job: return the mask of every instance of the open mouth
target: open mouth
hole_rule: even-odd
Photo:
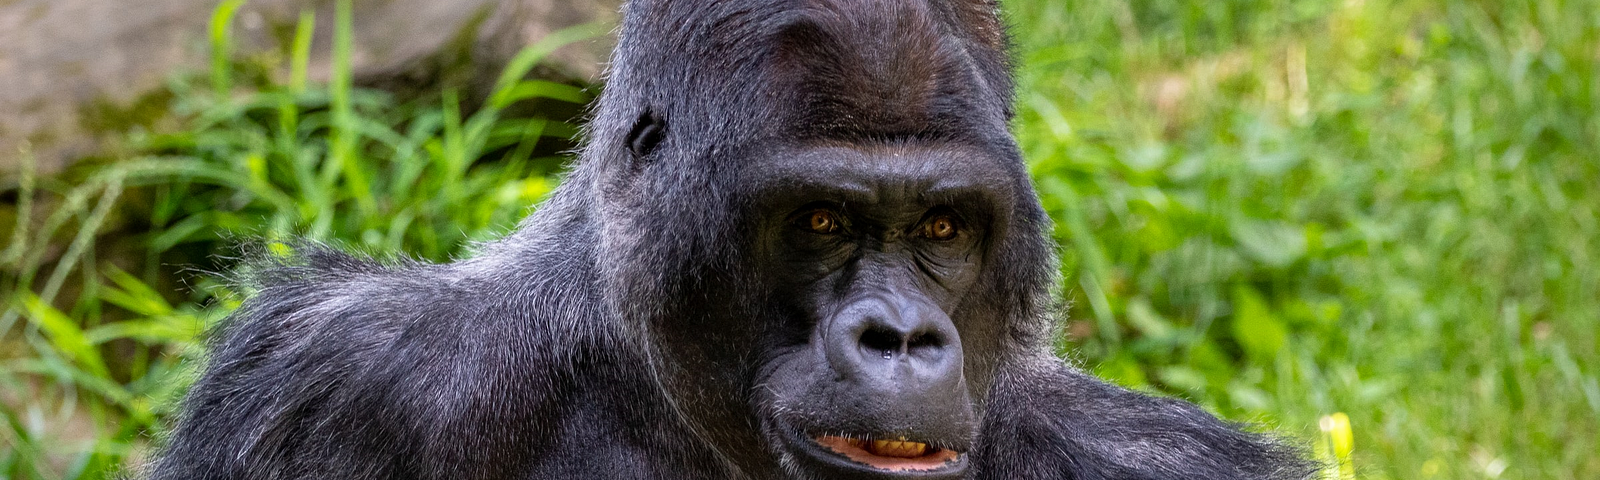
[[[856,463],[881,471],[910,473],[917,472],[934,472],[959,467],[962,454],[953,450],[932,446],[926,443],[907,440],[903,437],[888,439],[865,437],[846,437],[823,435],[814,438],[815,443],[837,455]]]

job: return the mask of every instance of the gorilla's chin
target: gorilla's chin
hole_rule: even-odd
[[[963,478],[967,471],[967,456],[963,451],[941,447],[939,439],[910,439],[898,436],[853,434],[845,435],[810,435],[802,433],[803,429],[789,428],[781,437],[785,448],[798,467],[822,478],[903,479],[952,479]]]

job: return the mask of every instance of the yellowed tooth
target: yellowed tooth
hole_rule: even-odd
[[[870,453],[881,456],[907,458],[919,457],[924,455],[930,450],[927,444],[905,440],[901,436],[902,440],[873,440],[869,447],[865,448]]]

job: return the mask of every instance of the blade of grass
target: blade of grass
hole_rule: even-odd
[[[10,465],[0,471],[7,474],[8,478],[50,478],[33,459],[42,458],[43,449],[28,429],[25,420],[14,410],[6,405],[0,405],[0,418],[4,418],[10,451],[0,450],[0,453],[9,453]],[[10,391],[18,392],[25,391],[25,386],[6,377],[0,377],[0,381],[6,385]],[[6,374],[6,370],[0,370],[0,375]]]
[[[106,264],[100,271],[113,282],[117,288],[107,288],[101,293],[101,298],[139,315],[150,317],[164,316],[172,313],[173,307],[164,299],[160,293],[135,277],[112,264]]]
[[[214,9],[209,26],[209,33],[211,49],[211,78],[213,90],[218,99],[225,99],[231,92],[231,66],[232,46],[231,23],[239,8],[243,5],[245,0],[224,0]]]
[[[300,13],[292,46],[291,61],[291,73],[288,87],[291,93],[298,94],[305,90],[307,83],[310,56],[316,17],[314,11],[310,9],[304,9]]]
[[[32,245],[46,245],[58,230],[71,218],[84,214],[88,197],[94,193],[99,185],[92,179],[84,184],[69,190],[55,210],[45,219],[43,227],[36,232]],[[48,250],[44,248],[33,248],[23,259],[17,270],[15,287],[20,290],[30,289]],[[8,332],[19,317],[20,313],[16,306],[8,303],[5,312],[0,314],[0,332]]]
[[[107,181],[100,200],[95,209],[79,228],[78,232],[67,250],[58,261],[39,296],[46,303],[52,302],[76,263],[92,245],[95,236],[123,190],[122,178],[118,174]]]
[[[580,87],[543,80],[524,80],[516,83],[509,88],[501,92],[495,99],[496,107],[502,108],[518,101],[536,98],[546,98],[581,104],[588,102],[591,98]]]
[[[567,28],[553,32],[532,45],[524,48],[511,60],[496,81],[494,93],[491,97],[490,106],[497,109],[504,108],[517,100],[516,90],[531,69],[550,54],[566,45],[598,37],[606,34],[609,28],[603,23],[590,23]]]
[[[45,299],[24,291],[21,295],[21,303],[29,320],[43,332],[57,351],[65,355],[66,359],[77,364],[84,370],[96,377],[103,378],[109,377],[109,372],[97,348],[87,338],[74,320],[48,304]]]
[[[31,145],[25,141],[19,147],[19,181],[17,203],[17,215],[11,237],[11,243],[0,257],[0,264],[16,267],[27,247],[27,232],[31,226],[31,216],[35,185],[35,160],[32,154]]]
[[[315,12],[309,9],[301,11],[294,36],[290,62],[290,76],[287,92],[281,92],[277,97],[279,102],[278,111],[277,153],[287,161],[294,174],[298,189],[308,191],[312,188],[310,169],[306,167],[299,157],[299,101],[306,87],[310,51],[315,23]]]
[[[339,0],[336,4],[333,61],[329,91],[332,99],[333,129],[332,163],[342,172],[347,197],[355,201],[363,217],[374,213],[376,209],[365,168],[360,162],[355,151],[359,141],[359,129],[356,124],[351,102],[351,66],[353,18],[351,0]]]

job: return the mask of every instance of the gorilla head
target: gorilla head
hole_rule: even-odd
[[[757,471],[779,464],[799,471],[837,474],[894,471],[941,478],[961,476],[999,356],[1043,338],[1040,310],[1053,264],[1044,233],[1046,222],[1007,127],[1010,90],[994,4],[980,1],[814,0],[631,4],[610,82],[595,121],[587,159],[601,169],[604,224],[600,253],[606,303],[649,356],[650,369],[676,410],[726,458]]]

